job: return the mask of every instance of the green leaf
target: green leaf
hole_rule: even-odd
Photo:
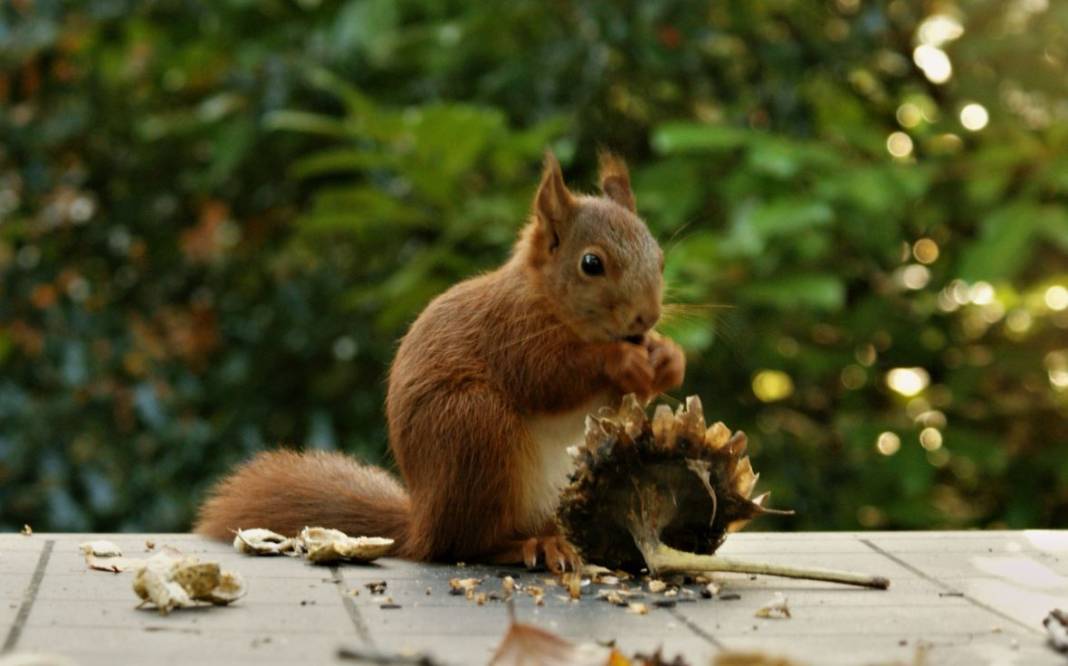
[[[350,174],[358,173],[369,169],[395,165],[397,160],[388,154],[377,153],[355,148],[334,148],[311,154],[294,162],[290,168],[290,172],[297,178],[307,178],[327,175]]]
[[[787,197],[770,201],[753,209],[743,223],[749,224],[761,237],[768,239],[780,236],[805,233],[812,229],[826,226],[834,219],[834,211],[825,203],[804,198]]]
[[[1042,222],[1046,214],[1042,208],[1028,202],[1010,204],[991,213],[981,222],[979,238],[963,251],[958,272],[959,276],[968,281],[986,280],[991,281],[1008,279],[1016,275],[1025,264],[1036,229]]]
[[[712,125],[689,122],[674,122],[661,125],[653,132],[652,143],[653,147],[658,153],[667,155],[688,152],[710,152],[730,150],[743,146],[751,139],[753,133],[749,130],[723,125]]]
[[[807,309],[823,311],[837,311],[843,307],[845,299],[845,286],[837,276],[825,273],[804,273],[748,283],[738,290],[739,297],[753,305],[777,308],[784,310]]]
[[[350,129],[343,120],[317,113],[288,110],[273,111],[266,115],[263,122],[266,129],[271,130],[283,130],[334,137],[346,137],[350,135]]]

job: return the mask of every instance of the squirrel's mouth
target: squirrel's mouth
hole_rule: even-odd
[[[636,345],[641,345],[644,341],[644,334],[636,334],[622,337],[622,340]]]

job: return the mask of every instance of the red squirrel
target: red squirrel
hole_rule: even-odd
[[[434,299],[417,318],[401,341],[390,370],[386,407],[391,450],[405,487],[387,472],[340,453],[276,451],[259,454],[219,483],[201,508],[195,531],[214,538],[229,539],[237,528],[264,527],[291,536],[308,524],[336,528],[350,534],[394,538],[393,555],[420,561],[474,561],[536,565],[540,557],[552,572],[578,565],[575,551],[557,532],[553,514],[572,467],[567,448],[582,441],[585,415],[632,392],[646,398],[681,385],[686,361],[678,344],[652,331],[661,313],[663,253],[638,214],[626,164],[608,153],[600,157],[600,196],[573,194],[565,184],[558,160],[548,152],[529,222],[523,227],[509,260],[498,269],[461,282]]]

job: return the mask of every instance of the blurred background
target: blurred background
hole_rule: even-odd
[[[666,249],[671,302],[691,304],[662,327],[686,347],[690,361],[686,385],[673,396],[700,393],[711,416],[748,431],[762,486],[798,515],[761,523],[776,529],[1068,527],[1068,3],[1043,0],[799,0],[470,2],[376,0],[4,0],[0,19],[0,529],[185,531],[206,488],[226,469],[257,451],[281,445],[344,450],[387,464],[383,382],[395,342],[424,304],[455,281],[501,263],[528,210],[546,145],[557,151],[573,186],[591,191],[598,146],[615,149],[630,162],[640,210]]]

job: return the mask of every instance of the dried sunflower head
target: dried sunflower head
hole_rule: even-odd
[[[750,499],[758,477],[745,453],[747,440],[743,432],[732,433],[720,422],[707,428],[700,399],[691,395],[675,413],[666,405],[658,405],[651,420],[634,395],[627,395],[618,411],[604,410],[587,418],[585,446],[576,451],[578,465],[569,486],[565,489],[557,516],[562,530],[587,561],[632,572],[651,566],[650,554],[661,544],[690,553],[713,554],[731,531],[740,530],[754,517],[770,511],[763,506],[768,494]]]

